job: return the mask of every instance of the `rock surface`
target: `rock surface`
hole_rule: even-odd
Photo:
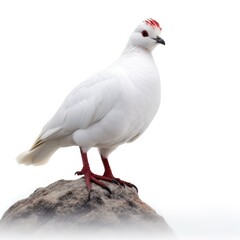
[[[63,231],[71,230],[82,231],[113,231],[122,229],[131,230],[161,233],[166,234],[173,235],[172,231],[162,217],[157,214],[154,210],[140,199],[135,189],[127,187],[123,187],[114,183],[105,183],[111,190],[112,194],[93,183],[90,195],[86,188],[84,178],[76,180],[60,180],[44,188],[40,188],[36,190],[26,199],[18,201],[7,210],[3,216],[0,223],[0,230],[8,229],[21,232],[52,231],[52,230]]]

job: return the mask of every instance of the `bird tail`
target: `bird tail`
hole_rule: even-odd
[[[59,144],[56,142],[58,141],[50,141],[46,142],[40,142],[42,143],[36,142],[34,145],[31,149],[27,151],[22,153],[17,157],[17,161],[19,164],[32,165],[42,165],[46,163],[47,163],[50,158],[59,147]]]

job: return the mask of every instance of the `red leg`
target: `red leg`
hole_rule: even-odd
[[[108,159],[102,156],[101,157],[104,167],[105,170],[103,176],[100,178],[103,180],[112,182],[116,182],[116,183],[121,185],[123,186],[127,185],[126,186],[135,188],[138,192],[138,188],[133,184],[122,180],[118,178],[115,178],[112,173],[108,160]],[[100,177],[99,175],[98,178]]]
[[[110,178],[114,178],[114,177],[111,170],[108,160],[108,159],[102,156],[101,157],[104,167],[104,171],[105,169],[104,174],[103,176],[110,177]]]
[[[91,182],[95,182],[94,183],[109,191],[110,195],[111,194],[111,190],[103,183],[102,183],[96,175],[91,172],[90,167],[88,162],[87,153],[83,152],[81,148],[80,149],[81,155],[82,157],[83,167],[81,171],[78,171],[74,174],[79,175],[84,175],[85,177],[85,179],[86,185],[89,191],[92,189]]]

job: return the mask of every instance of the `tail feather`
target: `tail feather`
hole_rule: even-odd
[[[52,141],[48,142],[43,142],[40,144],[36,144],[34,148],[32,148],[29,150],[20,154],[17,158],[17,162],[20,164],[31,165],[42,165],[46,163],[47,163],[50,158],[59,147],[57,141]]]

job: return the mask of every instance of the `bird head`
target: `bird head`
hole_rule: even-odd
[[[165,41],[160,37],[162,29],[157,21],[152,19],[148,19],[140,23],[132,34],[130,38],[130,40],[131,44],[137,47],[140,47],[148,50],[151,51],[154,49],[157,44],[161,44],[165,45]]]

